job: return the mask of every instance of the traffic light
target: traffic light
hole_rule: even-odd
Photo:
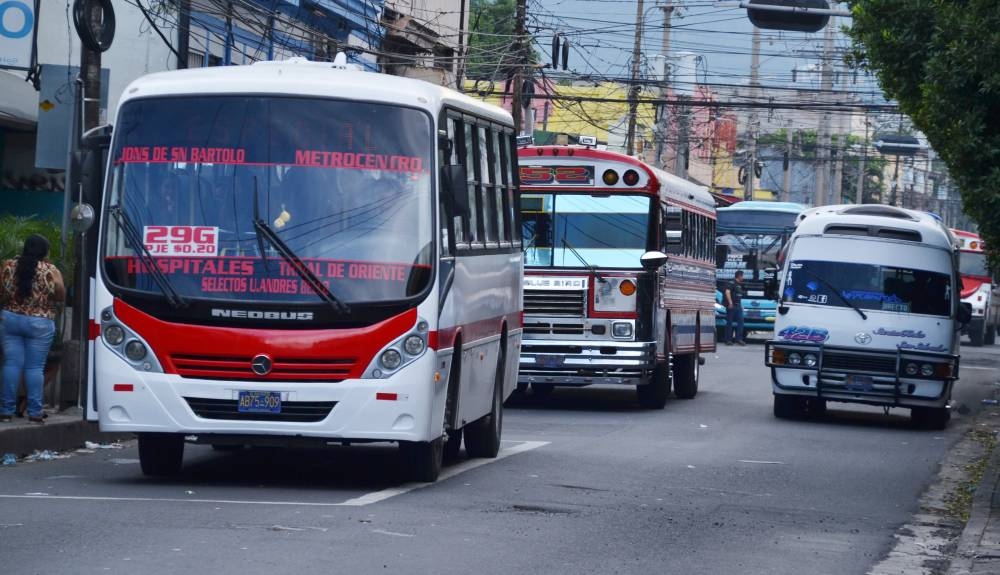
[[[827,0],[750,0],[746,7],[749,20],[758,28],[796,31],[813,33],[823,29],[829,21],[829,4]]]

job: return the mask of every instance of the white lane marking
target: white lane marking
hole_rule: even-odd
[[[543,441],[524,441],[513,447],[502,449],[494,459],[471,459],[450,467],[439,475],[438,481],[442,481],[464,472],[502,459],[507,457],[539,448],[550,443]],[[409,483],[399,487],[391,488],[350,499],[340,504],[346,506],[364,506],[418,489],[433,485],[435,483]]]
[[[390,531],[379,529],[374,529],[370,531],[373,533],[380,534],[397,537],[402,537],[407,538],[414,537],[414,534],[410,534]]]
[[[753,464],[776,465],[783,465],[783,462],[775,461],[771,461],[749,460],[738,460],[738,462],[743,463]]]
[[[28,499],[127,502],[152,502],[253,505],[276,506],[303,506],[326,507],[350,506],[355,507],[369,505],[392,497],[435,484],[436,483],[408,483],[399,487],[386,489],[343,501],[334,503],[295,501],[273,501],[177,498],[87,496],[51,495],[46,493],[0,494],[0,499]],[[438,482],[443,481],[461,473],[517,454],[526,452],[550,444],[545,441],[525,441],[508,448],[502,449],[494,459],[473,459],[451,466],[439,475]]]
[[[975,370],[992,371],[996,371],[999,369],[995,367],[978,366],[960,365],[960,370]]]

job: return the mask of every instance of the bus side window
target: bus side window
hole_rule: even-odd
[[[467,120],[463,121],[464,137],[465,166],[467,170],[468,184],[467,183],[470,211],[465,241],[471,244],[481,243],[483,235],[481,224],[481,216],[482,210],[477,201],[477,174],[479,170],[476,160],[476,153],[477,145],[474,132],[475,127]]]
[[[518,174],[516,145],[513,132],[504,133],[504,140],[505,144],[503,148],[505,155],[504,164],[507,176],[505,182],[507,187],[506,192],[508,221],[510,222],[512,243],[519,248],[522,241],[520,221],[519,196],[517,189],[518,183],[517,179]]]
[[[498,240],[496,204],[492,197],[495,190],[493,183],[494,172],[492,168],[491,147],[490,141],[491,131],[486,127],[481,125],[476,127],[478,148],[479,170],[477,174],[478,184],[478,194],[480,201],[480,213],[483,221],[484,239],[487,243],[495,245]]]
[[[456,135],[459,131],[459,120],[450,116],[446,120],[446,127],[448,147],[442,147],[439,160],[440,165],[460,165],[459,154],[459,143],[456,139]],[[447,214],[445,208],[445,202],[442,198],[440,210],[441,244],[442,255],[451,255],[450,248],[447,236],[448,230],[446,223]],[[462,218],[454,215],[452,223],[455,235],[455,243],[466,242]]]
[[[505,192],[504,188],[505,180],[503,157],[501,153],[501,142],[503,138],[503,133],[491,128],[489,135],[490,147],[490,163],[492,170],[494,185],[490,193],[494,208],[493,218],[496,223],[498,240],[503,244],[509,244],[510,240],[509,228],[505,216],[506,212],[504,204],[504,198]]]

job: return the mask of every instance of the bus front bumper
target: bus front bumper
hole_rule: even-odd
[[[838,347],[796,342],[768,341],[765,345],[765,362],[772,372],[772,389],[775,394],[799,395],[831,401],[897,407],[944,407],[950,399],[952,386],[958,376],[959,356],[951,354],[909,350],[866,350],[848,347]],[[930,375],[920,375],[924,366],[930,366]],[[910,371],[910,366],[916,366],[916,374]]]
[[[522,343],[518,383],[541,383],[570,386],[582,386],[596,384],[640,385],[648,381],[656,362],[656,343],[651,342],[588,341],[568,340],[536,340],[524,339]]]

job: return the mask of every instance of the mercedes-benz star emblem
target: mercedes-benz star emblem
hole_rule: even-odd
[[[872,338],[871,335],[865,332],[859,332],[854,336],[855,341],[860,344],[865,345],[871,342]]]
[[[259,354],[252,359],[251,364],[251,368],[254,373],[261,376],[267,375],[271,371],[273,364],[271,358],[263,354]]]

